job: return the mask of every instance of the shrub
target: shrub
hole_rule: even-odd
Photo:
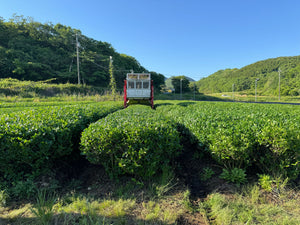
[[[195,137],[194,142],[198,142],[198,145],[201,150],[210,153],[213,159],[226,168],[241,168],[246,169],[252,166],[261,172],[273,175],[281,174],[291,179],[295,179],[299,176],[300,170],[300,138],[299,131],[300,129],[299,106],[279,105],[266,105],[233,103],[198,102],[184,107],[178,105],[164,106],[157,107],[157,111],[175,120],[187,129]]]
[[[203,167],[203,172],[201,173],[200,178],[202,181],[206,181],[210,179],[215,173],[211,168],[207,167],[205,167],[204,169]]]
[[[259,175],[259,185],[265,190],[270,192],[272,191],[273,179],[269,176],[271,175],[261,174],[263,175]]]
[[[257,137],[257,141],[259,144],[257,151],[254,156],[257,160],[256,164],[262,169],[262,171],[276,176],[281,175],[294,179],[298,177],[300,169],[299,165],[300,161],[300,143],[299,128],[299,124],[295,123],[292,121],[285,122],[285,124],[274,120],[269,120],[269,122],[258,132]]]
[[[36,196],[38,189],[32,178],[28,178],[24,180],[19,180],[15,182],[13,182],[12,181],[13,187],[9,190],[11,194],[10,195],[15,198],[18,199],[30,199]]]
[[[180,138],[179,133],[176,128],[176,124],[171,120],[166,118],[153,110],[148,106],[135,105],[120,111],[113,113],[91,125],[83,132],[81,140],[81,149],[89,161],[95,164],[102,164],[108,173],[113,177],[123,174],[130,174],[140,176],[144,178],[150,177],[156,173],[163,164],[167,164],[180,153]]]
[[[220,178],[224,179],[231,182],[238,184],[238,185],[243,184],[247,181],[246,176],[245,170],[237,168],[234,168],[230,170],[228,169],[223,169],[223,171],[221,175],[220,174]]]
[[[56,107],[42,107],[32,110],[27,110],[5,114],[0,116],[0,173],[6,180],[15,181],[24,177],[24,174],[29,174],[34,173],[34,178],[48,171],[58,159],[66,155],[70,155],[74,147],[78,146],[81,133],[83,129],[87,127],[90,122],[93,122],[106,115],[122,107],[120,103],[113,103],[111,104],[97,104],[79,105]]]

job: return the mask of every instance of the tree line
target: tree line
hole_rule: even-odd
[[[200,92],[207,93],[215,93],[236,91],[250,93],[255,91],[255,79],[260,79],[257,83],[257,90],[259,94],[268,95],[279,95],[279,78],[280,80],[280,94],[288,96],[296,96],[300,95],[300,56],[295,56],[293,57],[281,57],[264,60],[246,66],[240,69],[235,68],[231,69],[220,70],[211,75],[196,82],[197,87]]]
[[[108,87],[110,80],[109,65],[110,55],[113,59],[113,73],[117,88],[122,89],[126,74],[132,70],[135,72],[150,72],[155,86],[157,88],[164,84],[164,77],[162,74],[146,70],[134,57],[124,54],[118,53],[109,43],[95,40],[86,36],[79,30],[60,24],[47,23],[43,24],[35,21],[29,17],[15,15],[7,21],[0,17],[0,78],[15,78],[21,80],[26,80],[37,81],[53,79],[57,83],[78,83],[76,60],[76,41],[75,36],[78,34],[80,59],[80,71],[81,83],[102,87]]]

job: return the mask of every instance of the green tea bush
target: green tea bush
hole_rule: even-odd
[[[12,182],[12,186],[9,190],[10,196],[14,198],[15,199],[31,199],[35,197],[37,193],[38,189],[38,188],[33,179],[33,178],[30,178],[30,177],[23,180],[14,181]]]
[[[157,107],[157,111],[166,115],[173,119],[187,128],[195,138],[190,141],[198,143],[199,148],[210,153],[213,158],[219,163],[227,168],[242,167],[248,167],[251,163],[250,155],[254,145],[254,134],[252,131],[253,127],[248,125],[252,118],[247,118],[244,112],[237,108],[235,109],[235,113],[223,103],[199,103],[195,104],[191,104],[186,107],[183,107],[179,105]]]
[[[175,105],[163,105],[156,108],[157,111],[172,119],[186,127],[195,138],[192,142],[197,142],[202,151],[207,151],[220,164],[229,169],[238,168],[242,169],[255,168],[261,172],[273,175],[282,174],[292,179],[298,178],[300,171],[300,110],[299,106],[279,105],[265,105],[236,103],[214,102],[199,102],[183,107],[179,104]]]
[[[28,110],[5,114],[0,116],[0,176],[9,181],[15,181],[23,178],[24,174],[29,174],[33,173],[35,177],[48,171],[53,165],[56,160],[64,156],[71,154],[74,146],[78,146],[81,132],[92,122],[96,121],[102,117],[121,108],[121,104],[117,103],[95,104],[82,105],[43,107],[32,110]]]
[[[163,164],[167,164],[175,157],[179,155],[181,149],[179,133],[176,128],[176,124],[171,120],[156,112],[148,106],[134,105],[123,110],[113,113],[91,125],[83,132],[81,140],[81,149],[89,161],[95,164],[102,164],[108,173],[113,177],[123,174],[130,174],[139,176],[144,178],[153,176]]]
[[[258,164],[262,171],[270,174],[275,176],[282,175],[295,179],[299,175],[300,169],[300,131],[299,122],[291,121],[290,120],[283,122],[273,119],[268,121],[265,125],[257,134],[257,141],[259,144],[257,150],[253,155],[256,159]]]

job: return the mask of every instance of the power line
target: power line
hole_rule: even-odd
[[[104,69],[109,70],[109,68],[98,64],[93,61],[94,60],[89,60],[89,62],[91,62],[96,65]]]
[[[77,33],[75,34],[76,40],[76,48],[77,64],[78,80],[78,84],[80,84],[80,72],[79,63],[80,65],[79,58],[79,44],[80,46],[78,39],[78,35]],[[97,66],[102,68],[106,70],[109,70],[109,67],[106,67],[99,64],[90,59],[86,59],[90,62],[91,62]],[[133,70],[131,69],[132,70],[126,69],[118,69],[120,70],[115,70],[113,71],[122,72],[130,72]],[[74,57],[73,57],[69,68],[69,72],[71,72],[72,68],[73,62]],[[101,57],[102,58],[103,56],[96,53],[95,52],[95,56]],[[89,52],[85,52],[86,55]],[[104,59],[106,60],[110,59],[108,58],[109,59]]]
[[[96,65],[104,69],[109,70],[109,68],[98,64],[91,60],[88,61],[91,62]],[[129,72],[132,70],[127,70],[123,69],[125,70],[113,70],[115,71],[122,72],[126,71]]]
[[[278,83],[279,87],[279,102],[280,100],[280,84],[281,72],[282,72],[280,68],[279,68],[278,72],[279,78],[279,85]]]

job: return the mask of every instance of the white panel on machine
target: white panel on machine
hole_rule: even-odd
[[[151,91],[150,87],[151,79],[150,74],[140,73],[142,74],[127,74],[127,98],[130,99],[149,99],[151,96]]]

